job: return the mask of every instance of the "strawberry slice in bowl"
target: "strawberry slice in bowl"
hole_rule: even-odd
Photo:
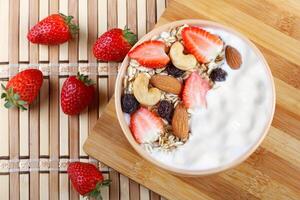
[[[137,60],[140,65],[150,68],[161,68],[165,66],[169,63],[170,59],[168,55],[166,53],[167,47],[164,42],[156,40],[150,40],[144,42],[136,47],[128,53],[129,58],[131,58]]]
[[[206,108],[207,106],[206,95],[208,91],[209,91],[211,87],[208,81],[208,80],[202,78],[198,73],[194,72],[188,77],[188,78],[185,83],[185,84],[182,95],[182,99],[184,104],[187,109],[194,108],[202,107]]]
[[[207,63],[214,60],[219,54],[222,50],[224,45],[223,41],[216,35],[212,34],[205,30],[195,26],[188,26],[190,27],[185,27],[181,32],[184,45],[187,50],[195,56],[197,60],[201,63]]]
[[[155,142],[163,131],[163,123],[160,117],[159,117],[155,114],[147,109],[148,108],[140,107],[131,117],[130,124],[130,128],[133,135],[135,139],[139,144]]]

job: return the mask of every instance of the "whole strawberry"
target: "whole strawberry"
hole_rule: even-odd
[[[36,69],[27,69],[17,74],[7,82],[6,88],[3,84],[1,85],[4,91],[1,96],[1,98],[5,99],[6,103],[4,105],[6,108],[17,107],[21,109],[22,110],[27,110],[25,106],[31,104],[36,98],[42,85],[43,81],[43,75],[41,71]]]
[[[64,113],[70,115],[74,115],[78,114],[82,111],[89,105],[90,105],[93,99],[95,91],[91,80],[87,78],[89,77],[78,73],[78,75],[76,76],[70,76],[64,83],[62,87],[61,96],[61,106]]]
[[[124,30],[117,28],[112,29],[106,32],[99,37],[94,45],[93,50],[94,55],[98,60],[107,61],[122,61],[131,48],[137,41],[137,36],[133,33],[127,28],[125,26],[125,30]]]
[[[109,180],[104,180],[102,173],[93,165],[88,163],[78,162],[74,162],[69,164],[67,171],[68,174],[73,186],[76,190],[76,191],[82,195],[91,197],[102,200],[101,191],[100,192],[101,187],[105,186],[109,186],[109,185],[111,181]]]
[[[71,16],[66,16],[62,14],[52,14],[39,22],[34,26],[31,29],[27,36],[28,40],[32,42],[33,43],[49,45],[55,45],[63,43],[69,40],[76,34],[77,34],[79,29],[77,25],[75,25],[72,21],[73,17]]]

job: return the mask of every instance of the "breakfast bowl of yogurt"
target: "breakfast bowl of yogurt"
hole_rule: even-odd
[[[141,156],[155,165],[172,173],[185,176],[197,176],[217,173],[232,168],[245,160],[255,151],[267,134],[273,118],[275,106],[275,93],[273,77],[268,65],[263,56],[256,46],[245,37],[233,30],[217,23],[201,20],[181,20],[164,25],[153,30],[144,36],[130,51],[121,65],[116,82],[115,93],[115,103],[117,116],[124,134],[131,145]]]

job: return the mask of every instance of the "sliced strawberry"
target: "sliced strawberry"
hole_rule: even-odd
[[[223,45],[223,41],[216,35],[214,35],[198,27],[194,26],[190,26],[183,29],[181,33],[182,33],[183,42],[186,49],[195,56],[200,63],[206,63],[211,61],[215,59],[220,52],[222,51]]]
[[[147,109],[147,108],[142,107],[134,113],[131,117],[130,126],[130,128],[134,137],[138,143],[150,143],[156,141],[163,130],[163,123],[161,119],[155,114]]]
[[[188,108],[207,107],[206,97],[207,91],[211,88],[209,84],[208,80],[201,78],[199,74],[195,72],[193,72],[188,78],[185,83],[185,84],[182,95],[183,102],[186,108]]]
[[[148,41],[144,42],[136,47],[128,53],[129,57],[136,60],[143,66],[151,68],[161,68],[165,66],[170,60],[170,59],[166,53],[167,48],[164,42],[156,40],[150,40],[152,41]]]

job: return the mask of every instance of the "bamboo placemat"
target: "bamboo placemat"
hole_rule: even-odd
[[[44,82],[38,100],[32,105],[28,111],[20,112],[16,109],[7,110],[1,105],[0,110],[0,200],[14,199],[52,199],[75,200],[80,198],[70,185],[66,172],[66,167],[68,162],[77,160],[96,163],[113,182],[111,187],[103,190],[103,198],[112,200],[119,199],[126,200],[130,199],[134,200],[161,199],[158,195],[130,180],[89,157],[84,153],[81,147],[89,132],[113,93],[114,83],[119,63],[105,63],[97,62],[90,51],[91,47],[98,36],[109,28],[116,27],[122,28],[127,24],[140,37],[153,28],[156,21],[162,13],[167,4],[166,0],[62,0],[58,1],[48,0],[0,0],[0,22],[1,26],[0,39],[0,83],[6,83],[8,79],[20,70],[28,68],[40,68],[44,74]],[[51,47],[31,44],[27,41],[26,36],[30,27],[49,14],[58,12],[73,15],[80,26],[80,30],[78,38],[66,44]],[[99,94],[97,98],[98,105],[91,107],[78,116],[69,117],[62,113],[59,102],[59,95],[62,84],[68,75],[76,73],[78,71],[89,74],[95,83]]]

